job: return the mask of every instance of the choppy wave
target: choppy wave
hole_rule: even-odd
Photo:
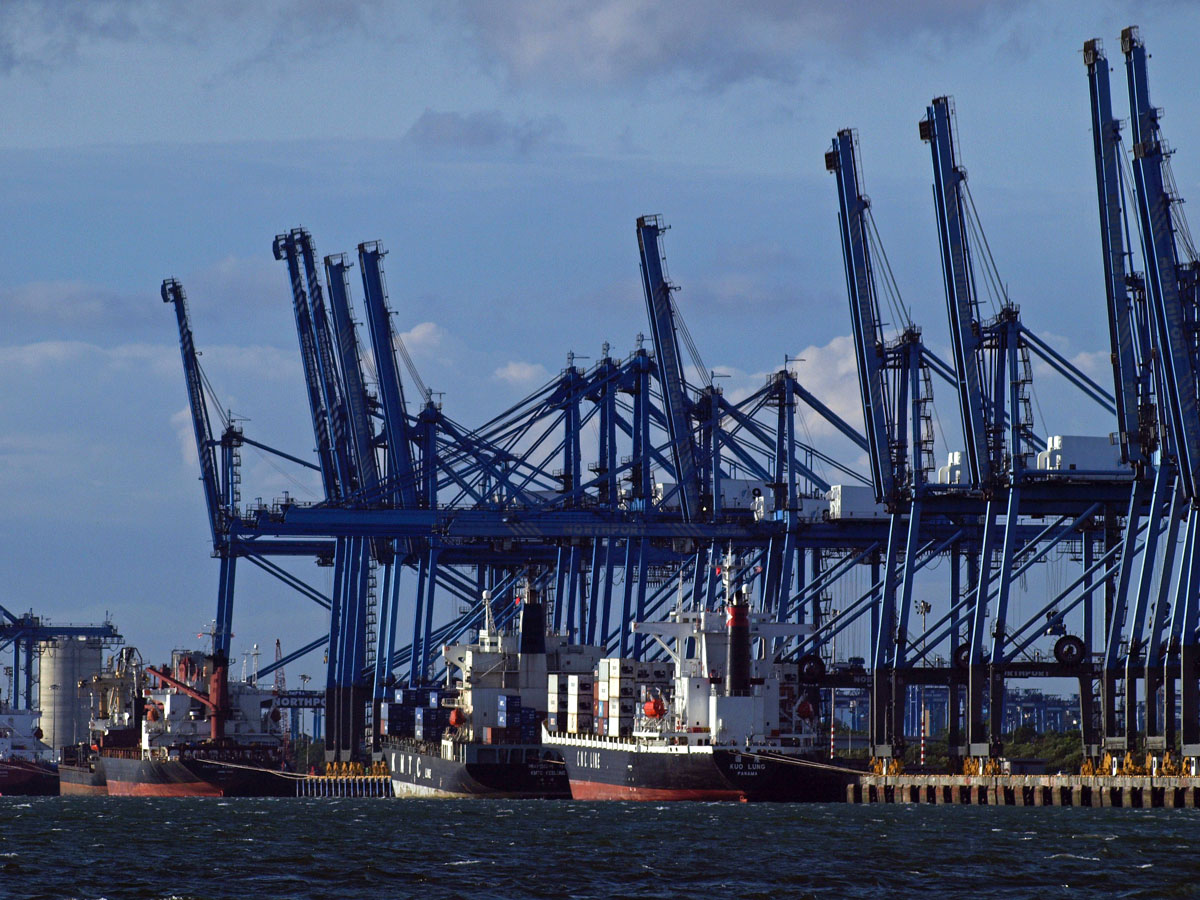
[[[1165,898],[1198,896],[1193,845],[1200,811],[922,806],[647,804],[406,800],[236,800],[103,798],[78,797],[0,802],[0,899],[52,898],[162,900],[308,898],[570,898],[738,897],[753,900],[935,896],[950,898]]]

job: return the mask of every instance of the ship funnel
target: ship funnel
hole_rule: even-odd
[[[545,608],[540,599],[534,591],[530,590],[521,606],[520,615],[520,636],[519,653],[524,654],[546,654],[546,623]]]
[[[749,613],[749,606],[745,601],[744,595],[739,590],[726,607],[727,617],[728,653],[725,682],[725,692],[727,696],[749,696],[751,692],[751,643]]]

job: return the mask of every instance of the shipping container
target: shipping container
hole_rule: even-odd
[[[875,500],[874,488],[858,485],[844,485],[836,484],[831,486],[826,495],[829,502],[829,518],[835,520],[856,518],[861,519],[882,519],[888,516],[886,508]]]
[[[616,681],[610,680],[608,693],[610,701],[617,699],[634,699],[636,688],[635,683],[631,680],[626,680]]]
[[[594,719],[592,715],[588,714],[574,714],[568,713],[567,718],[567,731],[571,733],[590,733],[594,725]]]
[[[609,736],[622,736],[631,734],[633,729],[634,721],[632,716],[625,717],[611,716],[607,719],[606,732]]]

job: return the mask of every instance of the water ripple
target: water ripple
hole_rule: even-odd
[[[661,805],[409,800],[246,800],[81,798],[0,799],[0,898],[51,900],[194,900],[361,897],[482,900],[692,896],[771,900],[902,897],[935,891],[946,898],[1168,898],[1197,896],[1192,849],[1200,811],[977,807],[666,804]]]

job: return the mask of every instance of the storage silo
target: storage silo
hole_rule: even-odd
[[[41,714],[40,725],[45,743],[53,748],[57,757],[63,748],[87,740],[90,715],[90,698],[88,692],[79,687],[80,680],[88,679],[102,668],[102,640],[95,638],[61,638],[39,642],[39,689]]]

